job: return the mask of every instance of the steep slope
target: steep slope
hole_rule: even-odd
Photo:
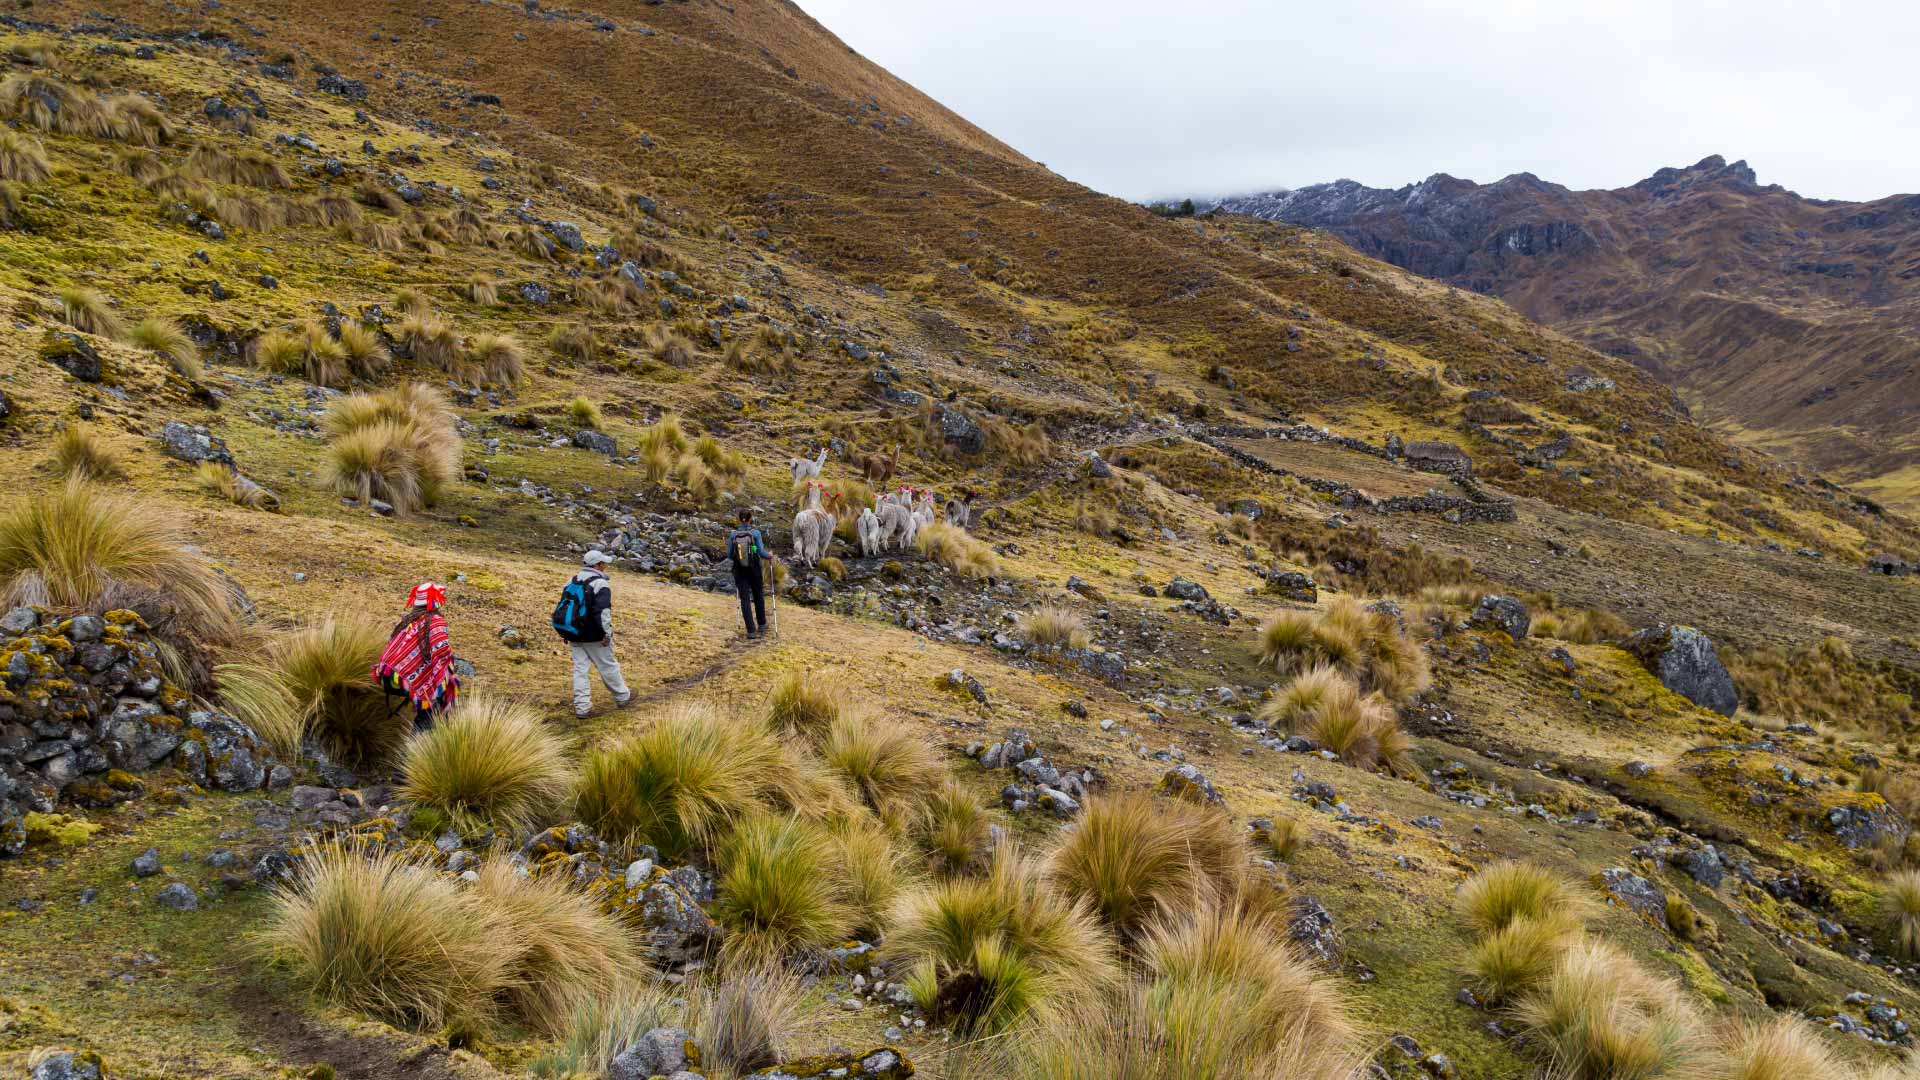
[[[1806,199],[1777,185],[1761,185],[1748,164],[1713,156],[1686,168],[1667,168],[1628,188],[1576,192],[1524,173],[1483,185],[1441,174],[1391,192],[1346,181],[1223,201],[1222,210],[1328,229],[1363,252],[1430,277],[1503,298],[1524,313],[1634,362],[1678,388],[1716,425],[1753,445],[1773,447],[1911,508],[1920,496],[1920,196],[1899,195],[1863,204]]]

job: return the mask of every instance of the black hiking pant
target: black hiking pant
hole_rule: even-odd
[[[763,576],[759,571],[745,567],[734,567],[733,577],[739,599],[744,623],[749,634],[764,632],[766,628]]]

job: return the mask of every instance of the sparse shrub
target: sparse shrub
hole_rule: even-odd
[[[999,558],[990,546],[974,537],[963,529],[937,521],[921,528],[915,538],[915,546],[924,556],[937,562],[963,577],[981,579],[998,577],[1001,573]]]
[[[598,405],[584,396],[575,396],[567,407],[567,419],[577,427],[595,430],[601,429],[604,423],[604,417]]]
[[[477,276],[469,280],[465,291],[468,299],[477,305],[485,307],[499,307],[499,295],[496,283],[491,279]]]
[[[1008,845],[1001,845],[986,876],[948,878],[906,895],[895,908],[884,953],[914,965],[906,984],[935,1021],[950,1021],[965,1031],[997,1032],[1029,1014],[1041,1019],[1063,1010],[1076,1009],[1117,979],[1118,968],[1112,947],[1096,918],[1084,904],[1070,902],[1052,887],[1040,865]]]
[[[396,390],[349,396],[331,404],[324,424],[329,436],[329,457],[322,474],[332,489],[365,503],[377,498],[393,506],[398,513],[409,513],[436,502],[443,489],[459,477],[461,448],[451,409],[438,391],[420,384],[411,384]]]
[[[235,625],[229,590],[217,573],[187,546],[170,519],[158,507],[129,500],[74,480],[49,493],[20,496],[0,517],[0,605],[37,605],[57,610],[130,608],[173,637],[215,643],[231,638]]]
[[[125,327],[105,295],[92,287],[72,286],[60,290],[56,295],[59,317],[70,326],[79,331],[115,340],[125,338]]]
[[[729,960],[771,964],[802,948],[825,948],[850,932],[856,917],[833,865],[834,840],[822,827],[798,818],[755,815],[740,822],[721,844],[714,915],[728,931],[722,946]]]
[[[841,776],[866,805],[891,824],[904,825],[925,792],[937,782],[944,772],[934,752],[917,733],[902,724],[856,713],[834,716],[818,747],[821,759]]]
[[[48,179],[52,173],[42,143],[31,136],[11,131],[0,131],[0,179],[26,184],[40,183]]]
[[[1080,615],[1070,609],[1057,606],[1043,606],[1028,613],[1019,621],[1018,630],[1022,639],[1030,644],[1048,646],[1058,646],[1071,649],[1085,649],[1089,643],[1090,636]]]
[[[52,460],[55,473],[63,478],[83,481],[125,479],[125,473],[120,454],[89,428],[69,422],[54,439]]]
[[[492,385],[510,387],[519,383],[524,377],[525,354],[518,341],[509,335],[490,333],[472,335],[467,344],[471,367],[480,370],[484,382]]]
[[[1230,818],[1214,809],[1176,800],[1159,800],[1140,792],[1088,798],[1079,823],[1064,835],[1047,859],[1048,873],[1068,897],[1081,900],[1125,938],[1133,937],[1155,915],[1196,897],[1233,898],[1246,880],[1249,854],[1242,832]]]
[[[988,813],[978,798],[964,783],[950,776],[931,788],[921,805],[913,825],[914,834],[929,857],[933,870],[944,875],[969,873],[978,868],[987,851],[990,834]]]
[[[1920,957],[1920,870],[1901,870],[1891,874],[1880,883],[1878,901],[1883,921],[1892,934],[1898,952],[1905,958]]]
[[[766,708],[767,723],[774,731],[798,734],[816,745],[825,741],[833,726],[848,710],[848,695],[843,685],[836,679],[808,670],[795,667],[787,670],[776,680],[769,693]]]
[[[637,961],[625,931],[613,917],[600,909],[592,896],[572,888],[566,874],[525,874],[503,855],[485,861],[471,887],[472,900],[487,907],[493,919],[503,928],[505,949],[512,960],[509,976],[498,991],[515,1015],[540,1031],[558,1032],[582,1002],[604,998],[620,986]],[[484,942],[466,942],[467,949],[483,946]]]
[[[571,789],[572,777],[561,738],[547,727],[537,710],[522,703],[481,695],[467,695],[431,728],[408,742],[401,768],[401,792],[410,802],[439,809],[463,832],[473,833],[492,827],[516,833],[537,822],[544,813],[560,805]]]
[[[188,379],[199,380],[204,374],[198,349],[192,339],[175,320],[155,316],[136,322],[128,332],[127,342],[164,357],[175,372]]]
[[[1574,885],[1557,873],[1534,864],[1515,861],[1500,861],[1474,874],[1456,894],[1456,908],[1463,919],[1481,933],[1497,931],[1518,917],[1546,921],[1564,917],[1583,918],[1589,905]]]
[[[580,819],[605,835],[654,845],[665,857],[678,858],[717,843],[732,824],[751,814],[789,809],[829,816],[852,805],[843,791],[823,786],[804,772],[769,728],[727,719],[707,705],[688,705],[673,710],[649,728],[587,755],[573,799]]]
[[[452,880],[392,853],[367,854],[350,848],[327,845],[301,861],[292,886],[276,891],[263,945],[324,999],[342,1007],[355,1008],[398,1025],[429,1028],[455,1021],[481,1020],[493,1006],[494,996],[512,977],[516,951],[499,912],[476,890],[462,890]]]
[[[197,466],[193,475],[197,487],[227,501],[252,510],[275,512],[280,508],[280,500],[272,492],[240,474],[230,465],[208,461]]]
[[[276,639],[269,646],[265,666],[275,672],[303,717],[302,728],[317,734],[334,756],[359,764],[382,762],[400,749],[411,731],[411,717],[406,710],[390,711],[370,673],[388,639],[385,629],[365,619],[330,613]]]

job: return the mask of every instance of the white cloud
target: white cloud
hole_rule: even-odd
[[[1778,182],[1812,197],[1863,199],[1920,189],[1920,95],[1913,90],[1911,44],[1920,38],[1920,5],[1904,2],[1847,2],[1824,9],[1786,0],[1588,0],[1486,0],[1445,6],[1408,0],[1290,3],[1226,0],[1188,5],[1092,0],[800,0],[805,9],[853,47],[1021,151],[1079,182],[1127,198],[1265,190],[1347,177],[1389,188],[1442,171],[1484,182],[1521,170],[1577,188],[1624,186],[1663,166],[1688,164],[1712,152],[1749,160],[1763,183]]]

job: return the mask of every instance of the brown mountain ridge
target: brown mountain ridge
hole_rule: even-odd
[[[1777,185],[1762,185],[1746,162],[1711,156],[1685,168],[1664,168],[1628,188],[1576,191],[1523,172],[1486,185],[1441,174],[1395,190],[1369,188],[1346,179],[1290,191],[1224,200],[1222,210],[1326,229],[1361,251],[1424,275],[1501,298],[1525,313],[1636,364],[1674,386],[1713,424],[1735,437],[1834,472],[1896,505],[1913,506],[1920,495],[1920,212],[1920,195],[1896,195],[1867,203],[1810,199]]]

